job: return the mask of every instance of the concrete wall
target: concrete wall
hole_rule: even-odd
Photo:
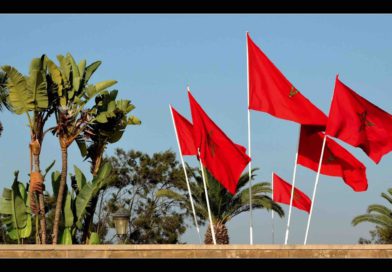
[[[114,245],[75,245],[71,246],[59,245],[55,246],[49,245],[0,245],[0,258],[103,258],[326,258],[330,257],[335,258],[392,258],[392,245],[286,245],[221,245]]]

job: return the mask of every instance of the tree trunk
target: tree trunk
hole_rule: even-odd
[[[53,227],[53,239],[52,244],[57,244],[60,219],[62,208],[63,197],[65,189],[67,173],[67,146],[63,144],[62,145],[62,140],[60,137],[60,141],[62,156],[62,167],[60,184],[56,203],[55,215]]]
[[[45,209],[44,196],[42,192],[41,192],[39,193],[38,194],[39,208],[39,212],[40,222],[41,244],[46,244],[46,226]],[[33,153],[33,163],[34,171],[41,173],[40,168],[40,164],[39,153],[38,155]]]
[[[214,223],[214,229],[216,237],[216,243],[219,244],[229,244],[229,238],[228,231],[225,225],[221,221],[217,221],[219,222]],[[205,238],[204,243],[207,244],[213,244],[213,242],[210,225],[209,225],[207,230],[205,234]]]

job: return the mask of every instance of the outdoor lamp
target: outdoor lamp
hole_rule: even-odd
[[[123,237],[126,236],[128,228],[129,219],[130,217],[130,213],[127,209],[123,208],[120,208],[117,212],[112,215],[112,216],[116,230],[116,232],[119,237]]]

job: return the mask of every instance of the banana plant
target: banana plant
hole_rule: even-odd
[[[90,125],[83,135],[84,136],[77,139],[77,142],[83,157],[90,160],[91,166],[91,172],[94,178],[101,167],[104,152],[108,144],[114,143],[120,140],[128,125],[140,125],[141,121],[129,113],[136,108],[135,107],[130,100],[116,100],[118,92],[116,89],[111,91],[103,91],[95,98],[94,115],[96,122]],[[99,196],[101,195],[101,204],[103,194],[100,193],[105,189],[102,188],[91,201],[91,205],[86,209],[88,211],[83,229],[82,242],[87,242],[87,236],[91,233],[95,232],[93,229],[93,219],[97,205]]]
[[[24,76],[15,68],[9,65],[1,66],[7,77],[6,86],[9,91],[8,101],[10,106],[17,115],[26,114],[30,130],[30,187],[29,185],[30,206],[33,213],[40,216],[40,222],[41,242],[38,238],[36,242],[46,244],[46,225],[44,201],[43,191],[44,187],[43,183],[44,179],[41,173],[40,164],[40,156],[43,140],[45,135],[48,130],[44,131],[44,127],[46,122],[54,110],[53,103],[55,99],[55,95],[48,87],[51,83],[47,75],[46,55],[43,55],[39,58],[34,58],[31,62],[28,76]],[[38,197],[38,208],[36,202],[36,193]]]
[[[7,79],[7,77],[5,73],[1,71],[0,72],[0,112],[5,108],[12,112],[12,110],[8,100],[9,91],[6,85]],[[2,123],[0,121],[0,136],[1,136],[3,129]]]
[[[52,84],[52,88],[57,94],[56,106],[55,113],[57,125],[52,131],[59,139],[62,155],[62,166],[61,175],[56,204],[55,215],[53,229],[53,244],[56,244],[58,240],[58,234],[63,201],[68,169],[67,165],[68,155],[68,148],[89,126],[95,122],[94,113],[95,109],[88,109],[85,107],[88,102],[98,94],[116,83],[113,79],[94,84],[88,84],[92,74],[100,67],[101,62],[97,61],[86,67],[86,60],[82,60],[77,65],[72,55],[68,53],[65,57],[61,55],[56,56],[60,65],[58,66],[52,61],[48,59],[47,64]]]
[[[72,193],[68,191],[68,187],[66,185],[65,190],[65,199],[62,208],[62,221],[64,224],[62,232],[60,238],[60,244],[72,244],[73,239],[72,236],[72,228],[74,224],[74,214],[73,216],[74,204],[73,197]],[[54,196],[57,199],[59,188],[61,175],[59,171],[54,171],[56,172],[52,172],[52,185]]]
[[[103,188],[107,187],[112,181],[111,175],[112,168],[110,163],[104,163],[92,181],[88,181],[83,173],[78,167],[74,166],[75,175],[71,177],[72,183],[72,189],[71,193],[66,185],[65,192],[65,200],[62,207],[63,221],[64,223],[62,233],[60,237],[60,244],[72,244],[75,239],[76,231],[81,229],[82,231],[86,216],[92,200],[99,192]],[[59,189],[61,174],[57,171],[52,174],[52,180],[54,195],[57,196]],[[99,244],[99,239],[98,235],[95,231],[90,234],[89,242],[92,244]]]
[[[0,199],[0,213],[3,217],[2,221],[6,226],[8,236],[13,240],[17,240],[18,244],[21,244],[22,239],[27,238],[31,235],[32,229],[32,220],[30,212],[29,201],[29,197],[27,193],[24,185],[18,180],[18,176],[19,170],[14,173],[15,177],[11,189],[4,187],[2,196]]]

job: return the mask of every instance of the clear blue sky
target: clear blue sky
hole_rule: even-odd
[[[121,141],[108,149],[108,154],[112,154],[115,147],[139,150],[150,153],[171,149],[177,152],[177,147],[168,106],[169,102],[186,117],[191,118],[185,88],[188,83],[195,97],[206,111],[234,141],[247,147],[247,113],[245,32],[249,31],[252,38],[295,86],[324,112],[328,113],[336,73],[340,73],[340,79],[363,96],[387,111],[391,113],[392,87],[392,15],[162,15],[4,15],[0,16],[2,29],[0,37],[0,63],[13,65],[26,74],[30,60],[44,53],[54,59],[57,54],[72,53],[76,60],[85,59],[90,63],[99,59],[104,63],[92,79],[96,82],[107,79],[118,80],[119,97],[131,99],[136,106],[134,113],[143,121],[142,126],[129,128]],[[386,155],[379,165],[375,165],[362,151],[342,144],[367,166],[369,189],[363,193],[355,193],[338,178],[321,176],[316,199],[308,243],[357,243],[359,237],[368,237],[369,223],[353,228],[350,223],[353,217],[364,212],[369,204],[383,202],[379,195],[392,185],[392,154]],[[259,167],[257,181],[269,181],[273,170],[290,182],[298,138],[298,124],[274,118],[262,112],[252,112],[252,144],[253,166]],[[0,188],[11,185],[14,169],[21,169],[21,180],[27,181],[29,135],[25,116],[18,116],[3,112],[0,117],[5,128],[4,134],[0,139]],[[271,214],[263,210],[254,212],[254,226],[255,244],[271,243]],[[243,214],[231,221],[228,225],[232,243],[245,244],[249,242],[248,214]],[[290,243],[303,243],[307,217],[304,212],[293,210]],[[57,139],[50,134],[44,141],[42,165],[48,165],[53,158],[57,160],[55,168],[60,169],[60,151]],[[299,166],[297,174],[297,186],[311,197],[315,173]],[[74,163],[88,172],[88,163],[82,161],[76,147],[72,145],[70,153],[70,171]],[[275,221],[277,243],[283,243],[287,217]],[[198,241],[192,227],[182,238],[183,242],[193,243]],[[195,160],[188,160],[195,165]]]

